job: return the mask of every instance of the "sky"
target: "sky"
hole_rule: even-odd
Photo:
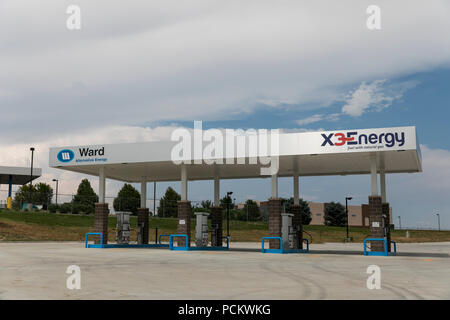
[[[442,227],[450,229],[450,208],[447,200],[450,190],[450,129],[448,125],[450,92],[450,2],[445,0],[382,0],[304,1],[276,0],[218,1],[210,0],[174,1],[59,0],[26,1],[22,0],[0,0],[0,166],[30,166],[30,146],[36,147],[35,164],[44,170],[38,181],[51,183],[52,178],[60,179],[60,194],[73,194],[83,175],[48,168],[48,149],[53,146],[167,140],[176,127],[193,128],[193,120],[203,120],[203,128],[278,128],[290,132],[406,126],[416,126],[422,151],[423,173],[387,175],[388,200],[393,208],[394,224],[401,215],[402,226],[437,228],[436,212],[440,214]],[[343,201],[348,194],[353,196],[352,204],[366,203],[370,185],[369,176],[301,178],[301,197],[313,201]],[[220,187],[223,192],[233,190],[237,203],[247,199],[266,200],[270,195],[270,183],[267,178],[241,181],[224,181]],[[212,182],[189,182],[189,197],[193,200],[212,199]],[[370,15],[366,11],[371,4],[380,7],[381,30],[368,30],[366,23]],[[72,16],[66,10],[71,4],[80,7],[81,29],[67,29],[67,20]],[[280,196],[291,197],[292,180],[283,178],[280,182]],[[107,196],[114,197],[123,183],[107,180]],[[158,183],[157,199],[170,184],[179,191],[180,183]],[[95,189],[98,185],[96,178],[89,177]],[[153,196],[153,184],[147,190]],[[0,200],[7,195],[0,191]]]

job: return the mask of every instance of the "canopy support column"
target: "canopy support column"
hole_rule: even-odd
[[[382,201],[382,219],[383,225],[385,232],[385,236],[387,241],[388,247],[388,252],[392,251],[391,250],[391,229],[390,231],[391,220],[390,207],[388,201],[387,203],[386,188],[386,176],[384,166],[380,171],[380,189]]]
[[[104,167],[100,167],[99,170],[99,203],[105,203],[105,181],[105,172]]]
[[[220,206],[220,183],[219,170],[216,166],[215,170],[214,183],[214,203],[211,209],[211,246],[221,247],[223,246],[222,239],[223,235],[222,226],[223,216],[222,209]]]
[[[146,204],[147,194],[147,182],[146,177],[143,177],[141,183],[141,195],[140,204],[140,208],[147,208]]]
[[[268,202],[268,215],[269,235],[275,237],[281,237],[281,199],[278,198],[278,178],[277,173],[271,176],[272,195]],[[280,241],[276,239],[269,239],[269,249],[276,249],[280,248]]]
[[[108,203],[105,202],[105,181],[106,183],[105,174],[105,169],[103,166],[99,168],[99,203],[95,203],[94,220],[94,228],[95,232],[99,232],[103,234],[103,244],[107,244],[108,238],[108,220],[109,212]],[[95,243],[98,244],[100,243],[100,237],[96,235]]]
[[[274,199],[278,198],[278,175],[275,174],[271,176],[271,184],[272,190],[271,192],[272,196],[270,196]]]
[[[220,205],[220,179],[217,173],[214,178],[214,205],[215,207],[219,207]]]
[[[187,246],[190,246],[191,236],[191,232],[190,230],[191,226],[190,222],[191,218],[191,206],[190,201],[187,200],[188,194],[188,181],[187,168],[185,164],[181,164],[181,201],[178,201],[178,219],[177,234],[186,234],[188,237],[187,242]],[[178,246],[186,246],[186,239],[182,237],[178,237],[177,242]]]
[[[294,230],[295,235],[294,240],[294,249],[302,249],[302,237],[303,233],[301,213],[302,209],[300,205],[299,177],[298,173],[294,173],[293,180],[293,196],[294,202],[292,208],[291,207],[293,216],[292,219],[292,223]]]
[[[372,154],[370,158],[370,162],[371,182],[371,196],[376,196],[379,194],[378,191],[377,170],[377,159],[376,154]]]
[[[386,197],[386,183],[385,170],[383,169],[381,170],[380,171],[380,188],[382,200],[383,203],[385,203],[387,202]]]
[[[370,158],[371,185],[371,194],[369,197],[369,215],[370,233],[371,237],[376,238],[386,238],[386,232],[383,215],[382,208],[382,197],[378,191],[377,160],[377,154],[372,154]],[[384,246],[381,241],[375,241],[370,243],[371,251],[384,251]]]
[[[293,177],[293,193],[294,205],[299,205],[299,177],[298,173],[295,173]]]
[[[147,195],[147,178],[142,176],[141,187],[141,191],[140,208],[137,209],[138,221],[137,226],[138,224],[138,231],[137,244],[148,244],[149,240],[149,210],[146,205]]]
[[[185,164],[182,164],[181,167],[181,200],[186,201],[187,201],[188,191],[187,171],[187,168]]]

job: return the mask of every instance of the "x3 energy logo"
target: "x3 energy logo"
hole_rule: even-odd
[[[382,144],[383,144],[387,147],[392,147],[398,143],[398,146],[403,146],[405,142],[405,136],[404,132],[386,133],[382,133],[378,134],[374,133],[370,134],[359,134],[356,130],[351,132],[343,133],[337,133],[321,134],[324,140],[321,146],[333,146],[354,145]]]
[[[322,146],[326,146],[328,144],[332,146],[341,146],[347,143],[350,144],[358,144],[354,141],[355,137],[350,136],[353,135],[357,134],[357,132],[349,132],[348,131],[347,136],[343,133],[332,133],[327,135],[325,134],[321,134],[324,139]],[[333,136],[338,138],[336,143],[331,140]]]

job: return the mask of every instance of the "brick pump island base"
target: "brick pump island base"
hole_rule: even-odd
[[[278,139],[266,139],[267,148],[261,148],[270,151],[271,164],[261,164],[253,159],[268,156],[261,149],[249,147],[258,139],[249,135],[226,137],[222,151],[213,153],[224,155],[219,158],[212,157],[207,162],[194,156],[194,148],[191,143],[192,149],[181,162],[172,162],[172,151],[180,146],[181,141],[169,141],[62,147],[51,148],[49,154],[50,167],[98,176],[99,182],[99,202],[95,206],[95,231],[102,234],[94,239],[97,244],[107,244],[109,207],[105,200],[105,178],[141,184],[141,201],[138,213],[139,244],[148,245],[149,223],[149,211],[147,207],[147,182],[181,181],[181,199],[178,203],[178,235],[170,235],[170,242],[176,242],[176,247],[221,249],[226,238],[222,233],[223,210],[220,206],[220,180],[228,179],[271,178],[271,196],[268,201],[268,237],[262,239],[262,252],[292,253],[305,251],[303,233],[300,212],[300,178],[305,176],[366,175],[370,176],[370,194],[368,198],[370,238],[366,239],[370,247],[367,254],[386,255],[391,251],[389,205],[386,194],[386,174],[422,172],[421,156],[415,127],[386,128],[279,134]],[[197,214],[195,246],[191,246],[191,206],[188,196],[188,181],[214,180],[214,204],[210,216],[212,230],[208,230],[208,213]],[[278,177],[292,177],[294,204],[289,212],[282,212],[281,201],[278,196]],[[85,150],[101,150],[102,156],[90,156]],[[203,151],[211,142],[202,141],[201,146]],[[264,239],[269,241],[269,249],[264,249]],[[245,154],[237,155],[236,150],[245,150]],[[277,170],[264,171],[269,165]],[[226,148],[230,145],[234,146],[232,153]],[[366,254],[366,240],[363,248]]]
[[[391,253],[390,227],[389,229],[389,203],[382,203],[381,196],[369,196],[370,224],[370,238],[386,239],[387,243],[387,251]],[[189,240],[186,245],[186,238],[182,237],[177,237],[177,245],[180,247],[191,246],[191,205],[190,201],[178,201],[178,219],[184,222],[178,225],[176,233],[186,235]],[[301,205],[294,205],[292,208],[292,220],[291,231],[287,238],[291,237],[292,241],[283,241],[283,249],[299,249],[303,250],[303,233],[301,221]],[[282,228],[282,212],[281,199],[273,198],[269,198],[269,215],[268,219],[269,229],[268,233],[270,237],[279,237],[283,239]],[[95,203],[95,223],[94,228],[96,233],[103,233],[102,244],[107,244],[108,232],[108,221],[109,211],[107,203]],[[212,247],[219,247],[223,246],[222,235],[223,207],[211,207],[211,224],[216,226],[219,233],[216,237],[211,235],[210,243]],[[142,226],[143,234],[141,242],[138,239],[138,244],[149,244],[149,208],[140,208],[138,211],[138,226]],[[369,243],[372,252],[384,252],[385,250],[383,241],[373,241]],[[280,240],[276,239],[269,239],[269,249],[280,249]],[[95,236],[95,243],[100,245],[100,236]]]

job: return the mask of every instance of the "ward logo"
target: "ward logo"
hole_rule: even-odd
[[[61,150],[57,155],[57,159],[61,162],[69,162],[73,160],[75,155],[73,151],[69,149],[63,149],[65,150]]]

